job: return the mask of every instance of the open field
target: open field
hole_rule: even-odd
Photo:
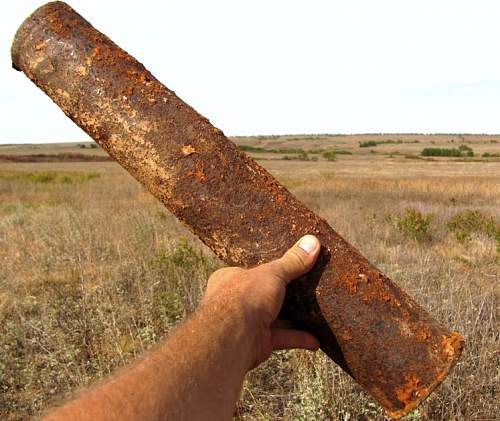
[[[164,337],[175,325],[195,309],[210,273],[221,265],[213,255],[122,169],[114,162],[53,162],[31,163],[0,162],[0,420],[20,420],[36,413],[130,361]],[[356,137],[324,136],[235,138],[236,143],[268,150],[252,153],[277,178],[419,302],[439,320],[466,337],[465,353],[447,380],[408,420],[497,420],[500,409],[500,345],[498,316],[500,229],[500,159],[439,158],[428,160],[415,158],[425,146],[449,148],[465,143],[478,155],[500,153],[500,136],[454,136],[365,135]],[[241,420],[384,420],[383,413],[346,374],[320,352],[287,351],[278,353],[248,376],[234,418]],[[75,144],[40,146],[0,147],[0,154],[47,154],[72,153],[105,154],[101,149],[80,148]],[[318,160],[283,160],[282,156],[299,154],[290,152],[268,152],[282,148],[346,150],[352,154],[338,154],[332,163],[318,155]],[[381,143],[374,147],[359,147],[359,142],[371,140],[419,143]]]

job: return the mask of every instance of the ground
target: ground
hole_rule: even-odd
[[[102,150],[84,144],[0,146],[0,408],[0,419],[20,420],[40,411],[134,359],[171,330],[177,323],[195,309],[209,274],[221,265],[212,254],[115,162],[69,162],[67,154],[106,155]],[[299,136],[239,137],[233,139],[301,199],[444,324],[466,336],[465,353],[449,377],[420,408],[407,417],[412,420],[498,420],[499,383],[498,264],[500,241],[500,158],[500,136],[440,135],[390,135],[336,136]],[[321,353],[280,352],[248,376],[235,413],[235,419],[363,420],[384,419],[383,411],[346,375]],[[423,148],[459,148],[461,144],[473,149],[474,157],[446,158],[420,156]],[[57,155],[53,162],[14,162],[4,157],[20,155]],[[328,161],[323,152],[336,150],[335,161]],[[375,146],[361,147],[360,142],[378,142]]]

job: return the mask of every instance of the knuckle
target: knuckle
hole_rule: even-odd
[[[237,267],[224,267],[220,269],[219,269],[212,274],[211,277],[218,278],[228,278],[236,275],[245,270]]]
[[[289,259],[294,267],[294,269],[299,270],[306,266],[303,256],[297,251],[298,250],[292,249],[287,252]]]

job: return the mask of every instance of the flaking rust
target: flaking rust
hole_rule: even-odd
[[[216,128],[162,84],[138,62],[92,26],[65,3],[53,2],[39,8],[19,28],[12,47],[13,67],[22,71],[39,87],[79,126],[83,129],[212,249],[228,265],[252,266],[277,258],[301,236],[308,233],[314,234],[321,240],[322,250],[317,264],[309,274],[293,282],[287,292],[282,314],[297,326],[311,331],[320,339],[322,349],[384,406],[391,417],[399,418],[415,408],[445,377],[460,355],[463,343],[462,337],[443,328],[403,291],[362,256],[325,222],[302,204],[264,169],[243,153]]]

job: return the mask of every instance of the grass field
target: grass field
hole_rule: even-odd
[[[197,306],[209,274],[221,265],[211,253],[114,162],[0,162],[0,420],[20,420],[39,412],[130,361],[161,339]],[[365,135],[361,136],[304,136],[235,138],[236,144],[265,149],[250,153],[296,195],[331,224],[335,229],[421,303],[439,321],[466,336],[464,355],[446,381],[408,420],[497,420],[499,412],[500,356],[498,315],[500,226],[500,159],[480,157],[484,153],[499,154],[500,136],[431,136]],[[248,376],[234,418],[241,420],[384,420],[383,411],[345,374],[320,352],[287,351],[278,353]],[[43,146],[0,146],[0,154],[46,154],[73,153],[104,154],[102,150],[68,144]],[[421,159],[418,154],[425,147],[453,148],[465,143],[475,151],[475,157]],[[345,150],[331,163],[318,154],[318,160],[281,159],[292,149]],[[374,147],[359,147],[359,141],[383,141]]]

